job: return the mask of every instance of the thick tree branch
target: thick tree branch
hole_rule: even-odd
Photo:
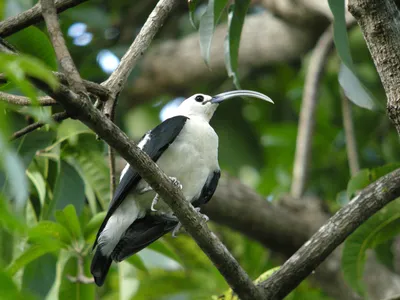
[[[311,156],[312,146],[312,139],[314,131],[315,113],[319,90],[320,82],[322,78],[326,62],[330,52],[333,47],[333,33],[331,25],[319,39],[313,51],[310,61],[305,81],[302,101],[300,113],[299,124],[296,144],[296,148],[291,189],[291,195],[295,198],[300,198],[304,193],[306,185],[308,171],[310,167],[309,162]]]
[[[0,91],[0,100],[3,101],[7,102],[11,104],[23,106],[31,106],[32,102],[30,98],[6,93]],[[41,106],[50,106],[59,104],[55,101],[55,100],[50,97],[46,96],[42,97],[38,97],[38,104]]]
[[[40,3],[38,3],[30,9],[24,12],[0,22],[0,37],[6,37],[22,29],[39,22],[43,20],[41,12],[41,8]],[[88,0],[56,0],[55,4],[57,12],[61,12],[87,1]]]
[[[347,205],[341,209],[323,226],[318,231],[312,238],[308,241],[275,273],[267,280],[261,284],[265,292],[265,299],[282,299],[299,284],[321,264],[335,248],[339,246],[348,236],[364,222],[386,205],[400,196],[400,168],[381,178],[364,189]]]
[[[86,89],[78,72],[70,54],[68,50],[59,24],[58,19],[57,11],[55,5],[54,0],[39,0],[42,8],[42,14],[45,21],[48,32],[56,54],[58,60],[65,75],[70,87],[71,87],[72,91],[79,93],[86,93]]]
[[[374,0],[349,0],[348,8],[355,18],[360,26],[385,90],[388,102],[387,109],[389,116],[396,128],[400,135],[400,28],[398,25],[400,22],[400,14],[394,0],[384,0],[380,1]]]
[[[10,139],[10,140],[14,140],[39,128],[45,125],[47,123],[41,122],[37,122],[32,124],[31,124],[24,128],[14,133]],[[52,117],[54,121],[59,123],[68,118],[69,118],[69,115],[65,112],[61,112],[53,115]]]

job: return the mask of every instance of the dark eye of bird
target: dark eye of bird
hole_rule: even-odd
[[[195,100],[198,102],[202,102],[204,99],[204,97],[200,95],[199,95],[195,97]]]

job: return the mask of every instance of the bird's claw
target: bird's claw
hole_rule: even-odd
[[[178,233],[182,226],[183,225],[179,222],[175,227],[172,232],[172,237],[175,238],[177,237]],[[204,222],[208,222],[209,221],[209,217],[207,215],[200,213],[200,207],[196,207],[195,209],[196,211],[203,220]]]
[[[151,211],[155,212],[158,210],[154,208],[156,207],[155,206],[158,202],[160,197],[157,193],[153,200],[151,206]],[[178,187],[180,189],[184,188],[183,187],[182,185],[176,177],[169,177],[172,182],[174,186]]]

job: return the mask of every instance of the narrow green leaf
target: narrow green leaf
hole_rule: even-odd
[[[65,217],[66,223],[64,226],[68,226],[65,228],[67,228],[73,237],[77,240],[81,237],[82,233],[81,234],[81,229],[78,217],[75,209],[73,205],[67,205],[62,212],[63,213]]]
[[[54,282],[46,298],[46,300],[58,299],[59,290],[61,285],[62,280],[68,280],[67,278],[63,278],[62,275],[66,264],[72,256],[73,255],[70,251],[62,250],[61,250],[58,256],[58,258],[56,268],[56,274]]]
[[[189,12],[189,18],[191,23],[193,27],[197,30],[199,25],[198,22],[195,17],[195,11],[197,7],[198,0],[188,0]]]
[[[41,173],[37,171],[31,171],[33,172],[27,171],[26,173],[28,177],[32,183],[36,190],[38,194],[41,205],[43,206],[44,204],[45,199],[46,195],[46,184],[43,177]]]
[[[238,76],[238,63],[239,49],[242,30],[247,11],[251,0],[236,0],[235,4],[231,5],[228,15],[228,33],[225,39],[224,48],[225,46],[225,63],[228,74],[228,76],[233,78],[234,83],[236,87],[240,89],[240,86]]]
[[[361,295],[364,295],[364,287],[362,280],[364,273],[364,269],[366,258],[366,253],[368,249],[372,249],[392,239],[400,233],[400,202],[397,200],[388,205],[362,225],[347,239],[344,245],[342,256],[342,268],[345,279],[354,290]]]
[[[16,272],[34,260],[42,256],[47,253],[56,251],[60,249],[59,247],[60,246],[55,243],[47,243],[43,244],[36,244],[32,245],[25,250],[24,251],[7,269],[7,270],[11,276],[14,276]]]
[[[200,40],[200,46],[201,54],[208,67],[210,64],[210,54],[211,44],[215,29],[222,15],[223,11],[227,4],[228,0],[209,0],[209,2],[206,11],[203,15],[200,20],[199,30]]]
[[[30,26],[6,38],[6,40],[20,52],[31,55],[43,61],[53,71],[57,70],[57,61],[55,53],[51,43],[47,35],[35,26]]]
[[[148,272],[148,271],[142,259],[139,255],[132,255],[134,256],[130,256],[126,261],[130,264],[132,265],[139,270],[144,272]]]
[[[345,0],[328,0],[329,5],[334,17],[334,41],[338,54],[344,65],[342,65],[339,74],[339,82],[342,87],[345,94],[353,103],[361,107],[372,110],[377,108],[379,104],[368,89],[363,85],[356,75],[357,73],[354,66],[350,50],[347,32],[347,27],[345,17]]]
[[[395,257],[393,251],[393,240],[387,240],[389,241],[383,243],[379,245],[375,248],[375,253],[377,258],[379,262],[386,266],[391,271],[395,272],[394,261],[395,263]]]
[[[91,237],[92,235],[96,234],[100,226],[103,221],[106,214],[105,210],[104,212],[99,213],[92,217],[92,218],[86,225],[84,229],[84,236],[86,241],[88,241]]]

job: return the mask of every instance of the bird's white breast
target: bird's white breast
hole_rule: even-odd
[[[182,130],[175,140],[161,156],[157,162],[160,168],[169,176],[176,177],[183,187],[182,192],[187,200],[191,201],[199,195],[209,175],[214,171],[219,169],[218,162],[218,137],[209,123],[199,118],[191,117],[186,123]],[[156,207],[162,211],[169,210],[165,203],[161,203]],[[141,200],[139,205],[145,209],[149,207],[149,200],[146,200],[144,204]]]

